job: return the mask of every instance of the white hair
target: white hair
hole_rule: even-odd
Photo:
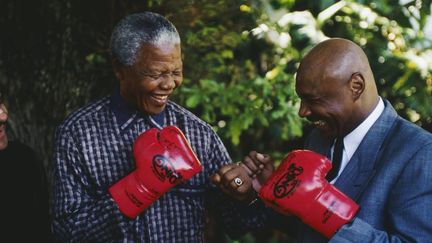
[[[135,63],[139,50],[142,44],[146,44],[159,45],[169,43],[176,44],[180,44],[180,37],[175,27],[171,22],[161,15],[151,12],[143,12],[129,15],[122,19],[115,27],[111,36],[110,46],[111,56],[121,64],[129,67]]]

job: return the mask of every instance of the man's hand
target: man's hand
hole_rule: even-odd
[[[211,181],[220,188],[224,192],[236,199],[243,202],[247,203],[251,201],[255,198],[255,193],[252,187],[252,178],[248,174],[244,167],[237,163],[222,166],[215,174],[210,177]]]
[[[262,185],[264,184],[274,171],[274,167],[273,162],[270,156],[266,154],[262,154],[255,151],[251,151],[243,160],[240,164],[247,172],[249,176],[253,178],[252,184],[255,191],[259,191]]]

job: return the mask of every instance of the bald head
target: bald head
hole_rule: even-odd
[[[326,81],[338,81],[342,82],[348,80],[353,73],[361,73],[366,82],[370,83],[375,87],[375,81],[366,56],[362,49],[357,45],[349,40],[337,38],[333,38],[322,42],[315,46],[303,59],[298,70],[297,75],[302,76],[308,76],[313,77],[317,80]]]

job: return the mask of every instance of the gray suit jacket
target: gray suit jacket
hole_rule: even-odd
[[[368,132],[335,184],[336,187],[360,205],[360,210],[352,222],[343,226],[333,237],[329,242],[432,242],[432,134],[399,117],[389,102],[385,100],[385,110]],[[308,138],[304,148],[318,152],[324,155],[328,153],[332,142],[322,137],[318,130],[313,130]],[[326,242],[327,240],[312,229],[302,224],[298,230],[298,242]]]

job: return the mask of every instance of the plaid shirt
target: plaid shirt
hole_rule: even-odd
[[[123,101],[117,91],[112,95],[80,109],[68,117],[57,131],[53,166],[52,170],[53,186],[51,206],[53,218],[52,226],[55,237],[62,242],[204,242],[204,237],[206,197],[215,189],[208,178],[220,167],[232,161],[220,139],[210,126],[183,108],[172,102],[168,103],[162,117],[155,117],[159,124],[155,120],[132,109]],[[120,212],[108,192],[109,187],[135,169],[135,165],[132,152],[132,143],[138,135],[150,128],[160,126],[176,125],[182,130],[203,166],[203,170],[191,179],[177,186],[162,196],[134,220],[130,220]],[[243,229],[260,225],[259,217],[245,217],[249,212],[239,215],[238,211],[244,210],[245,205],[236,206],[234,202],[224,201],[218,205],[223,207],[219,216],[224,219],[223,225],[232,229],[242,224]],[[220,195],[212,198],[221,199]]]

